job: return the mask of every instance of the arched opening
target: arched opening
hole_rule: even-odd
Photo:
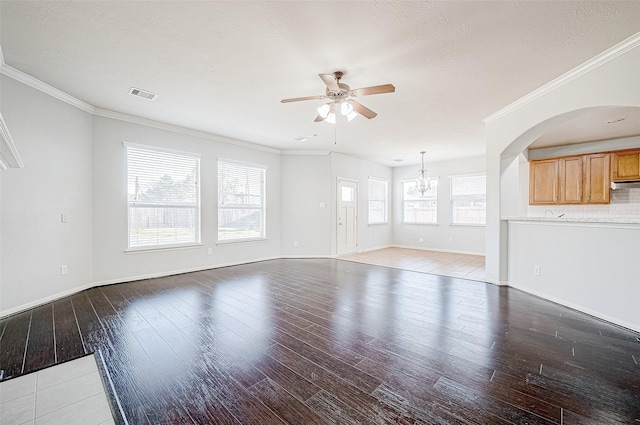
[[[572,110],[544,120],[520,133],[500,154],[500,216],[502,220],[500,247],[501,265],[506,271],[505,281],[511,286],[636,330],[640,328],[640,317],[634,304],[628,300],[640,296],[635,280],[633,253],[640,251],[640,222],[633,224],[640,216],[636,191],[630,196],[629,204],[615,205],[615,201],[606,205],[557,205],[549,208],[556,216],[566,208],[579,215],[566,222],[533,222],[518,218],[505,220],[506,217],[522,217],[530,219],[536,215],[534,210],[546,207],[529,206],[529,163],[526,159],[577,155],[636,148],[640,148],[640,106],[605,105]],[[615,216],[619,210],[630,211],[625,218]]]

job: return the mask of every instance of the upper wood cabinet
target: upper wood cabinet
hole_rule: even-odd
[[[585,203],[602,203],[606,204],[610,203],[610,170],[611,154],[593,154],[585,156],[585,194],[586,196]]]
[[[530,205],[571,204],[595,204],[610,203],[610,172],[611,154],[605,153],[575,156],[541,160],[531,160],[530,165]]]
[[[559,171],[559,188],[560,186],[558,203],[563,204],[581,204],[583,201],[583,164],[584,160],[582,156],[576,156],[574,157],[567,157],[558,159]]]
[[[529,190],[530,204],[534,205],[539,204],[555,204],[558,200],[558,159],[542,160],[531,161],[530,166],[530,185]]]
[[[634,150],[632,151],[627,151],[615,152],[611,154],[611,177],[612,181],[622,181],[640,179],[640,150]]]

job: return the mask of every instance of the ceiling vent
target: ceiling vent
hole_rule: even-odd
[[[135,88],[132,87],[129,92],[129,94],[140,97],[150,100],[155,100],[158,96],[157,94],[147,91],[141,89]]]

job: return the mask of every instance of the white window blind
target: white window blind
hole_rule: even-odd
[[[451,224],[486,225],[486,175],[476,175],[474,176],[459,176],[451,177],[451,195],[450,199],[451,205]]]
[[[154,248],[195,244],[200,242],[200,205],[199,182],[199,155],[195,154],[175,152],[151,147],[141,147],[137,145],[125,144],[127,155],[128,215],[129,249]]]
[[[374,178],[369,178],[369,190],[368,213],[368,224],[380,224],[388,222],[388,183],[386,180]]]
[[[265,186],[266,168],[222,160],[218,160],[218,241],[224,242],[257,239],[265,238]]]
[[[416,184],[415,180],[407,180],[401,182],[402,190],[402,219],[405,224],[437,224],[437,189],[438,179],[434,177],[429,178],[431,189],[422,196],[415,188]]]

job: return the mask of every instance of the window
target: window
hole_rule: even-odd
[[[388,199],[388,183],[386,180],[369,177],[369,182],[368,224],[382,224],[388,222],[388,209],[387,205]]]
[[[416,184],[414,180],[401,181],[402,189],[402,222],[408,224],[437,224],[437,186],[438,180],[434,177],[429,178],[431,189],[422,196],[415,189]]]
[[[265,180],[266,168],[224,160],[218,160],[218,242],[229,242],[265,238]]]
[[[451,207],[451,224],[482,225],[486,225],[486,175],[475,175],[471,176],[463,176],[451,177],[451,195],[450,199]]]
[[[188,153],[125,143],[127,158],[128,213],[128,248],[133,250],[138,249],[192,245],[200,242],[200,205],[199,182],[199,155]]]

